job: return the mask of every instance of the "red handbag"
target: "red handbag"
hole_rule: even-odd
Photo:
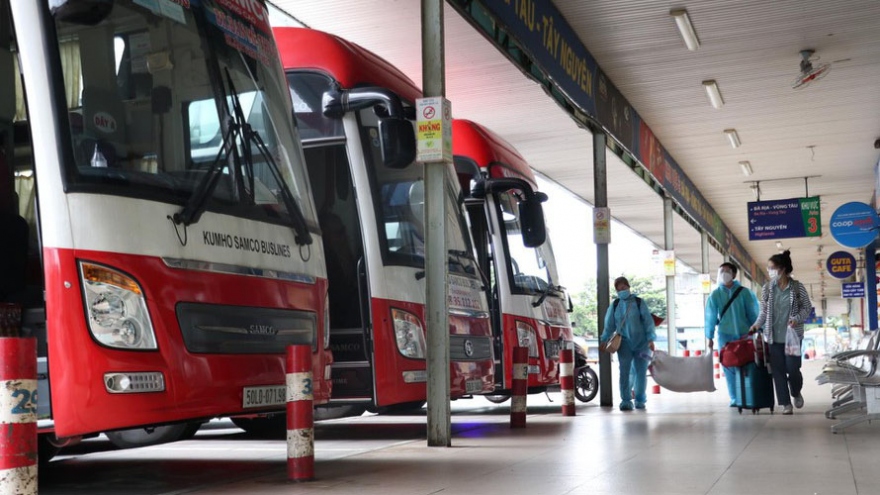
[[[751,336],[747,336],[734,341],[729,342],[720,350],[720,363],[725,367],[740,367],[755,361],[756,355],[755,351],[756,347],[754,342]]]

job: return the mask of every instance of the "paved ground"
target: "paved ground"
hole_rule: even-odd
[[[507,423],[508,408],[479,399],[455,402],[453,448],[426,448],[424,411],[413,415],[372,416],[324,422],[316,426],[316,482],[301,484],[286,483],[285,441],[251,439],[228,422],[211,422],[191,441],[127,451],[112,450],[107,441],[95,438],[68,452],[40,471],[41,494],[139,495],[202,494],[414,494],[546,495],[557,494],[770,494],[880,494],[880,425],[863,424],[833,436],[823,412],[830,402],[828,388],[813,385],[820,362],[805,364],[807,406],[793,416],[740,414],[727,406],[726,393],[675,394],[667,392],[649,398],[648,411],[625,413],[591,404],[579,405],[576,418],[563,418],[558,414],[559,394],[550,394],[556,402],[550,404],[544,396],[531,396],[527,430],[510,430]]]

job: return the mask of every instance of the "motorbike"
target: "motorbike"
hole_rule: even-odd
[[[575,367],[574,371],[575,385],[575,395],[578,400],[585,403],[594,399],[598,391],[598,378],[596,372],[588,365],[586,352],[579,346],[575,344]]]

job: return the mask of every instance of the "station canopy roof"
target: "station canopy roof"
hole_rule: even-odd
[[[822,296],[828,299],[828,316],[846,312],[838,281],[825,272],[825,258],[835,250],[858,251],[840,247],[830,235],[829,220],[836,207],[851,201],[871,202],[876,182],[874,169],[880,155],[873,142],[880,137],[880,28],[880,2],[865,0],[690,1],[675,3],[644,0],[621,2],[614,0],[554,0],[554,4],[601,69],[692,182],[761,271],[771,255],[780,251],[775,240],[749,241],[747,203],[757,200],[753,181],[760,181],[761,201],[805,197],[804,176],[809,178],[809,195],[821,197],[821,237],[780,239],[781,246],[792,251],[795,277],[807,285],[819,313]],[[529,78],[453,6],[467,2],[452,0],[445,6],[446,68],[446,95],[453,103],[454,117],[475,120],[512,143],[536,170],[592,204],[593,198],[592,137],[533,80]],[[367,0],[271,1],[306,26],[342,36],[384,57],[421,86],[420,2]],[[614,153],[608,152],[609,205],[613,216],[657,245],[663,247],[662,198]],[[675,215],[676,257],[700,271],[700,236],[688,222]],[[812,65],[832,64],[827,76],[801,89],[793,89],[805,49],[813,50]],[[701,45],[696,51],[687,50],[669,10],[685,7]],[[718,109],[711,106],[702,82],[715,80],[725,103]],[[514,1],[508,3],[527,17],[538,2]],[[742,145],[733,149],[724,131],[735,128]],[[712,248],[710,267],[717,267],[722,257]],[[745,177],[741,162],[748,161],[753,173]]]

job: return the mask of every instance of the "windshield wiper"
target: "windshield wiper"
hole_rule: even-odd
[[[562,292],[566,289],[561,286],[555,285],[549,282],[538,299],[534,302],[532,304],[533,307],[537,307],[543,304],[547,296],[548,296],[553,292]]]
[[[223,136],[221,148],[207,170],[205,175],[200,181],[180,212],[174,214],[171,218],[175,224],[187,226],[196,223],[203,212],[208,198],[212,195],[222,175],[221,157],[225,155],[227,159],[232,155],[237,163],[238,159],[236,154],[234,136],[239,133],[238,125],[228,117],[227,122],[227,131]]]
[[[479,274],[483,284],[482,290],[486,290],[489,283],[487,277],[477,262],[471,257],[467,251],[451,249],[448,252],[448,262],[461,266],[464,272],[472,275],[476,273]],[[425,270],[421,270],[415,273],[416,280],[420,280],[425,277]],[[466,265],[463,260],[471,262]]]
[[[282,201],[292,221],[292,225],[295,235],[295,242],[299,245],[308,245],[312,243],[313,239],[309,231],[307,223],[301,210],[282,175],[277,163],[265,144],[260,134],[245,120],[238,95],[227,67],[226,75],[234,111],[242,131],[244,152],[245,170],[250,181],[252,196],[254,192],[254,180],[253,159],[250,149],[250,144],[253,143],[268,165],[271,173],[278,186]]]

